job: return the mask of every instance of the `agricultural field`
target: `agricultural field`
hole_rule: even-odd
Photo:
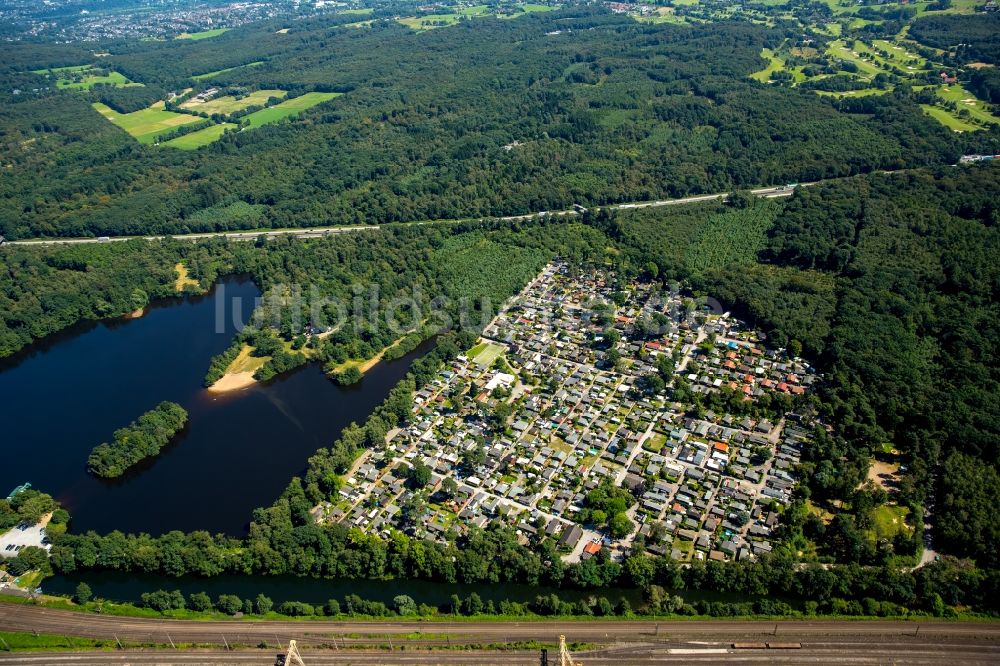
[[[154,143],[158,136],[169,132],[182,125],[202,121],[200,117],[166,111],[164,107],[164,101],[159,101],[147,109],[127,114],[121,114],[102,103],[96,102],[92,104],[93,108],[110,121],[124,130],[141,143],[148,144]]]
[[[232,123],[221,123],[166,141],[161,145],[184,150],[193,150],[214,142],[220,138],[226,130],[235,129],[239,127]]]
[[[296,115],[302,111],[339,96],[342,93],[310,92],[301,96],[288,100],[276,105],[250,114],[245,117],[249,128],[254,128],[275,122],[284,118]]]
[[[175,39],[201,40],[218,36],[228,31],[230,28],[219,28],[215,29],[207,30],[192,33],[184,32],[176,36]]]
[[[266,89],[252,92],[241,98],[230,96],[219,97],[204,102],[192,99],[180,104],[181,108],[211,115],[218,114],[228,115],[252,106],[263,106],[271,97],[282,98],[287,94],[285,90],[275,89]]]
[[[199,81],[208,79],[244,67],[256,67],[264,64],[264,61],[257,61],[246,64],[222,69],[192,76],[191,78]]]
[[[32,70],[32,73],[49,78],[56,77],[56,87],[62,89],[87,90],[96,85],[102,84],[120,87],[139,87],[143,85],[130,80],[122,74],[116,71],[103,70],[92,65],[81,65],[60,68]]]

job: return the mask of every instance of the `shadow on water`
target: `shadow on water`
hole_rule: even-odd
[[[239,323],[245,322],[260,291],[244,276],[223,278],[206,296],[167,299],[151,306],[142,318],[83,323],[37,344],[0,364],[0,396],[5,414],[0,487],[4,492],[26,481],[58,498],[73,516],[72,530],[163,533],[172,530],[205,530],[242,536],[253,509],[270,504],[316,449],[330,444],[350,421],[363,421],[407,371],[412,360],[427,350],[425,346],[398,360],[375,365],[358,385],[345,390],[332,383],[316,365],[309,365],[270,381],[232,394],[213,395],[200,386],[211,357],[227,348]],[[189,413],[189,425],[156,459],[146,461],[117,481],[99,480],[86,473],[86,459],[91,449],[164,399],[180,403]]]

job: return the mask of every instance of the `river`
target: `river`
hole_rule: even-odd
[[[293,476],[303,471],[311,453],[331,443],[350,421],[362,422],[406,373],[412,360],[427,350],[425,346],[400,359],[375,365],[358,384],[344,389],[331,382],[316,365],[309,365],[266,383],[227,395],[213,395],[200,386],[211,357],[227,348],[239,323],[246,321],[260,292],[249,278],[231,276],[222,280],[205,296],[161,300],[150,307],[142,318],[82,323],[0,362],[0,401],[4,412],[0,470],[0,493],[26,482],[56,497],[72,515],[71,530],[80,533],[88,530],[159,533],[176,530],[244,535],[253,509],[271,504]],[[189,425],[162,453],[115,480],[100,480],[86,473],[86,459],[91,449],[164,399],[177,402],[189,412]]]
[[[364,599],[389,603],[399,594],[410,595],[416,602],[447,607],[453,593],[463,598],[475,591],[483,600],[525,602],[534,600],[537,595],[557,594],[562,600],[572,601],[593,596],[605,596],[614,603],[625,597],[633,606],[642,603],[639,590],[628,588],[602,589],[587,591],[515,584],[453,584],[414,580],[368,580],[318,579],[289,576],[245,576],[228,574],[211,578],[184,577],[174,578],[161,575],[107,571],[57,575],[42,582],[44,594],[73,595],[78,583],[85,582],[91,587],[95,596],[112,601],[139,603],[142,593],[154,590],[180,590],[186,595],[203,591],[214,599],[223,594],[234,594],[244,598],[252,598],[261,592],[277,603],[296,601],[319,605],[333,598],[342,601],[348,594],[356,594]]]

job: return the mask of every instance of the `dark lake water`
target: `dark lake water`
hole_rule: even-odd
[[[486,600],[532,601],[538,595],[556,593],[561,599],[573,601],[591,596],[605,596],[614,603],[624,597],[634,606],[642,602],[639,590],[622,588],[586,591],[506,584],[452,584],[413,580],[357,580],[300,578],[291,576],[251,576],[225,575],[207,579],[188,576],[177,578],[155,575],[114,572],[90,572],[82,574],[60,575],[47,579],[42,583],[44,594],[72,595],[78,583],[85,580],[96,596],[112,601],[139,602],[141,593],[159,589],[170,590],[179,589],[187,595],[197,592],[205,592],[215,600],[220,594],[235,594],[243,598],[252,598],[261,592],[277,603],[294,600],[319,605],[332,598],[342,600],[346,595],[356,594],[367,600],[390,602],[396,595],[407,594],[418,602],[441,606],[449,604],[451,595],[456,594],[464,598],[474,591]]]
[[[143,318],[82,324],[0,363],[0,402],[4,419],[0,441],[0,493],[26,482],[56,497],[72,515],[71,529],[79,533],[87,530],[162,533],[175,529],[189,531],[200,529],[243,536],[253,508],[269,505],[295,475],[303,471],[309,455],[332,442],[350,421],[362,422],[406,373],[410,364],[425,348],[395,361],[377,364],[358,385],[343,389],[330,382],[314,364],[267,383],[226,395],[213,395],[200,387],[211,357],[226,349],[237,329],[233,321],[246,322],[259,291],[249,279],[230,276],[206,296],[171,299],[153,305]],[[85,471],[89,450],[163,400],[179,402],[190,414],[188,427],[158,456],[112,481],[94,478]]]

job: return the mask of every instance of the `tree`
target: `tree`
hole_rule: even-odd
[[[189,609],[199,612],[206,612],[212,609],[213,605],[210,597],[204,592],[198,592],[190,595],[188,602]]]
[[[609,532],[611,536],[617,539],[623,538],[630,534],[635,528],[633,521],[624,513],[616,513],[609,521]]]
[[[415,601],[408,595],[396,595],[393,600],[393,606],[397,613],[402,616],[415,615],[417,612],[417,606]]]
[[[89,585],[85,582],[81,582],[76,587],[74,597],[75,602],[82,605],[87,603],[92,597],[92,591]]]
[[[241,612],[243,605],[242,600],[237,595],[222,594],[224,595],[220,595],[216,603],[216,608],[223,613],[230,615],[234,615]]]
[[[254,610],[257,615],[265,615],[271,611],[273,607],[273,600],[261,593],[256,596],[254,603]]]
[[[409,481],[412,488],[416,489],[425,488],[431,479],[432,471],[429,466],[421,462],[417,461],[407,470],[406,477]]]
[[[458,483],[450,476],[443,478],[440,491],[445,498],[449,499],[453,499],[456,497],[458,490]]]

